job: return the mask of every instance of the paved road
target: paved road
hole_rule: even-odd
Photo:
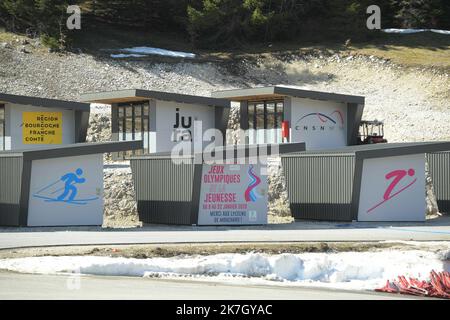
[[[414,297],[366,292],[345,291],[287,287],[229,285],[225,284],[188,281],[175,281],[156,279],[133,278],[133,277],[84,276],[78,279],[69,276],[53,275],[37,275],[0,272],[0,300],[15,299],[155,299],[186,300],[184,299],[203,300],[215,299],[220,300],[263,300],[274,299],[287,300],[292,299],[296,300],[317,299],[344,299],[348,300],[357,299],[418,299]]]
[[[415,223],[398,223],[394,224],[384,223],[360,223],[345,224],[313,222],[298,222],[290,224],[261,226],[257,227],[212,227],[178,226],[147,226],[143,228],[124,229],[78,228],[0,228],[0,249],[26,247],[66,245],[82,245],[93,244],[97,245],[120,244],[165,243],[204,243],[227,242],[296,242],[319,241],[373,241],[396,240],[437,241],[450,241],[450,217],[445,217],[421,224]]]

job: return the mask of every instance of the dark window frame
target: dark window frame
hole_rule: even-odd
[[[251,100],[247,101],[246,108],[244,111],[247,115],[247,129],[261,130],[274,129],[282,129],[282,123],[284,120],[284,99],[269,99],[265,100],[261,99],[262,100]],[[257,110],[262,110],[256,106],[263,106],[263,116],[258,118],[260,114]],[[268,134],[267,132],[264,132],[264,141],[267,142]],[[275,139],[278,140],[278,134],[279,133],[275,132]],[[258,122],[259,119],[263,121],[262,127]],[[269,103],[271,105],[270,112],[268,112],[268,107]],[[250,113],[250,110],[253,110],[253,114]],[[271,127],[267,128],[270,122]]]
[[[251,106],[253,109],[252,119],[248,116],[248,128],[258,129],[257,126],[258,125],[257,120],[257,109],[256,104],[264,104],[264,113],[263,117],[264,125],[263,124],[264,129],[268,129],[267,127],[268,121],[267,104],[274,104],[275,108],[274,109],[274,129],[278,129],[278,123],[282,123],[284,120],[284,100],[276,99],[272,100],[248,101],[247,106],[247,115],[250,115],[249,110]],[[280,103],[282,104],[282,108],[281,113],[278,109]],[[278,115],[281,114],[281,121],[278,121]],[[268,128],[271,129],[273,128]]]
[[[134,140],[136,139],[136,133],[141,133],[141,139],[144,139],[144,133],[150,131],[150,101],[146,100],[142,101],[119,103],[116,107],[118,108],[117,115],[117,119],[115,119],[117,126],[118,135],[122,137],[122,140],[125,140],[127,133],[131,133],[131,139]],[[130,156],[147,153],[149,152],[150,145],[150,139],[147,139],[147,144],[149,145],[144,145],[144,148],[139,150],[135,150],[128,152],[120,152],[118,157],[125,159]],[[131,120],[131,130],[130,132],[127,126],[127,120]],[[139,118],[140,128],[136,128],[136,119]],[[140,108],[140,115],[136,116],[136,109]],[[120,123],[122,124],[122,128],[120,127]],[[144,112],[145,108],[147,112]],[[131,114],[130,111],[130,107],[131,109]]]
[[[0,150],[6,150],[6,111],[5,106],[4,104],[0,104],[0,110],[2,110],[1,115],[2,113],[2,117],[0,117],[0,123],[2,128],[0,132],[0,139],[2,139],[2,147]]]
[[[280,123],[280,129],[282,126],[282,124],[284,120],[284,101],[280,100],[281,101],[275,101],[274,118],[274,127],[278,129],[278,123]],[[282,104],[282,108],[281,112],[279,111],[278,110],[278,104],[280,103]],[[281,114],[281,121],[278,121],[278,114]]]

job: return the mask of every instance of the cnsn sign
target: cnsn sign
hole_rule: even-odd
[[[344,118],[340,110],[335,110],[329,114],[317,112],[304,115],[298,119],[294,127],[295,130],[300,131],[323,131],[344,130]]]

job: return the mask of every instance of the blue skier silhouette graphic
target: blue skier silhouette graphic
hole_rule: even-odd
[[[79,178],[83,173],[82,169],[78,168],[75,172],[76,174],[70,172],[61,177],[61,180],[65,182],[64,192],[59,196],[58,195],[57,200],[62,201],[70,194],[70,195],[67,200],[69,202],[74,200],[78,192],[76,186],[74,185],[78,183],[81,184],[83,183],[87,180],[84,178]]]
[[[65,174],[59,179],[36,192],[33,196],[34,197],[42,199],[46,202],[62,202],[70,204],[80,205],[84,205],[91,201],[96,200],[100,197],[84,198],[76,198],[78,193],[78,189],[76,185],[85,183],[86,179],[82,177],[83,171],[80,167],[73,172],[69,172]],[[62,187],[58,188],[61,184],[65,185]],[[56,191],[52,189],[57,188]],[[54,194],[60,194],[57,196]]]

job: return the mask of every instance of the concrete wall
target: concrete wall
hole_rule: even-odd
[[[38,107],[25,105],[9,104],[9,103],[5,105],[6,131],[6,150],[23,149],[40,149],[38,148],[53,146],[48,144],[23,144],[23,136],[22,129],[23,117],[23,112],[62,112],[62,144],[70,144],[75,143],[75,113],[73,110],[69,110],[50,108]]]
[[[342,147],[347,145],[347,132],[348,128],[347,119],[347,107],[345,103],[340,103],[336,102],[315,100],[291,97],[287,104],[288,106],[285,111],[285,120],[290,121],[291,133],[291,138],[290,142],[306,142],[306,150],[316,150]]]

